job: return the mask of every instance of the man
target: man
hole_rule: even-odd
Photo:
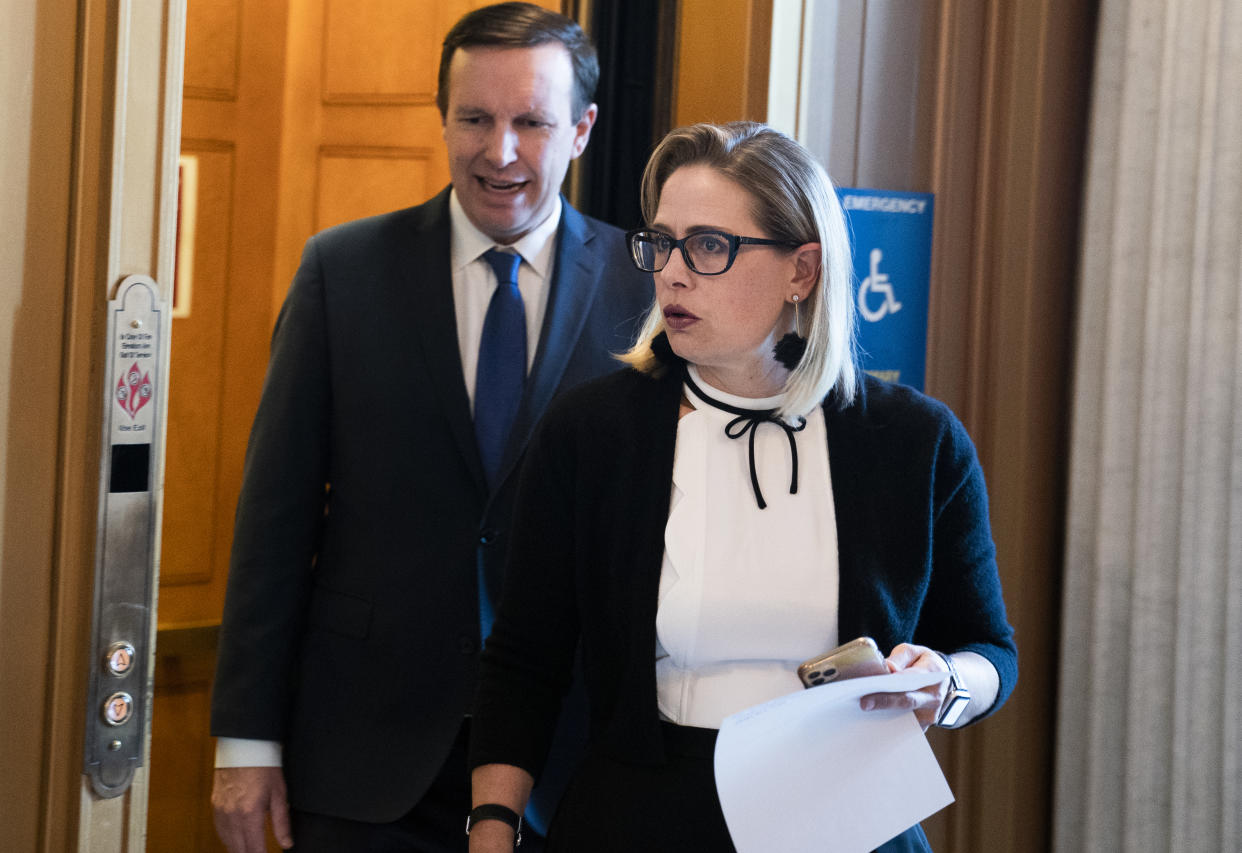
[[[651,280],[633,272],[619,231],[575,212],[558,194],[569,163],[584,150],[598,109],[591,101],[599,72],[593,49],[575,22],[526,3],[506,3],[470,12],[447,34],[442,55],[438,98],[453,185],[424,205],[332,228],[309,241],[274,334],[271,361],[247,454],[213,696],[212,731],[219,739],[213,798],[218,833],[233,853],[261,852],[268,819],[280,844],[301,851],[464,850],[469,791],[465,752],[481,629],[499,589],[517,464],[534,424],[556,393],[614,367],[608,353],[622,350],[651,297]]]

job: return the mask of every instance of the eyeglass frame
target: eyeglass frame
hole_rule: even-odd
[[[658,229],[647,227],[634,229],[626,232],[626,243],[632,261],[640,271],[653,273],[662,271],[672,256],[674,249],[679,250],[687,268],[698,275],[710,276],[721,275],[730,270],[742,245],[759,245],[782,246],[792,249],[804,244],[792,241],[740,236],[716,229],[701,229],[678,239],[667,233]],[[724,239],[729,246],[729,255],[724,268],[717,272],[703,272],[696,268],[685,248],[686,241],[706,235],[711,235]],[[656,269],[646,269],[639,265],[633,246],[634,238],[641,234],[659,234],[667,238],[671,244],[664,263]]]

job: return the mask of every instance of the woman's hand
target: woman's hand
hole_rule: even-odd
[[[897,709],[914,711],[921,727],[925,731],[936,722],[949,689],[948,668],[942,658],[934,651],[924,646],[903,643],[896,646],[885,661],[890,673],[908,670],[925,670],[945,674],[943,680],[918,690],[898,693],[877,693],[864,696],[860,701],[860,707],[864,710]]]

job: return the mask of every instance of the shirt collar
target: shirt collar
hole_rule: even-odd
[[[470,221],[454,190],[450,193],[449,206],[451,229],[451,259],[452,269],[455,275],[497,244]],[[562,203],[558,194],[553,208],[545,220],[521,238],[510,245],[537,274],[546,279],[551,268],[555,236],[561,219]]]

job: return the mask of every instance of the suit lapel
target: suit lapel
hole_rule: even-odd
[[[535,359],[528,377],[525,394],[514,423],[499,471],[497,486],[509,476],[521,455],[535,426],[553,397],[580,336],[584,324],[598,293],[600,274],[594,247],[595,234],[585,219],[562,198],[562,218],[558,231],[552,277]]]
[[[465,389],[454,307],[450,255],[451,228],[448,207],[449,190],[447,189],[420,207],[411,237],[400,245],[400,267],[405,280],[403,291],[411,296],[406,310],[411,324],[411,336],[422,348],[424,362],[450,430],[477,485],[486,494],[486,481],[476,443],[469,399]]]

